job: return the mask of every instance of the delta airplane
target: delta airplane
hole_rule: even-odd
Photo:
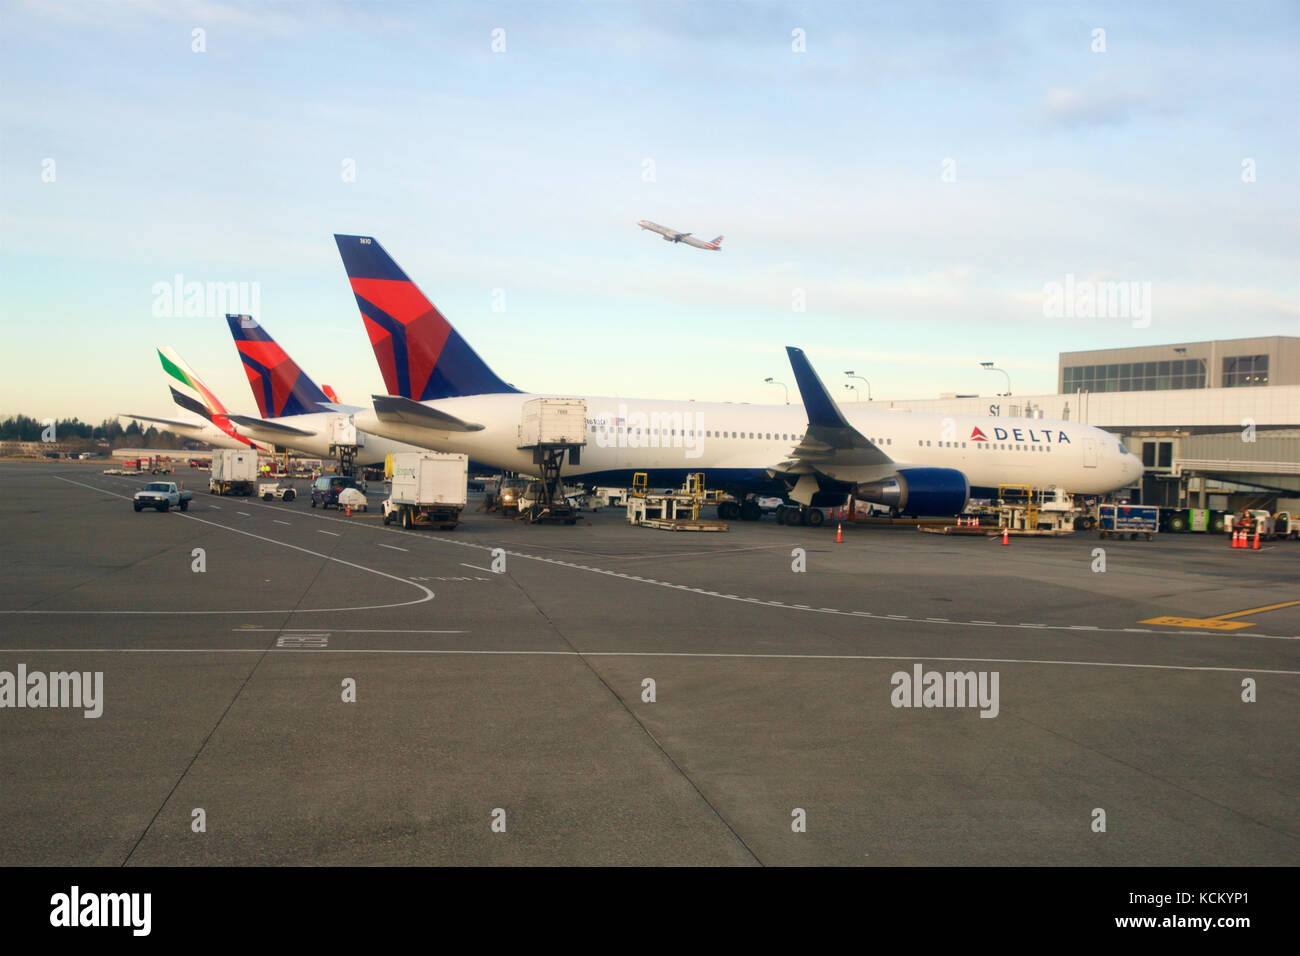
[[[694,247],[716,251],[720,249],[720,245],[725,237],[721,235],[710,241],[705,241],[693,238],[691,233],[683,233],[647,220],[642,220],[637,223],[643,230],[648,230],[661,235],[665,241],[678,243],[683,242]]]
[[[237,432],[227,411],[214,394],[207,389],[172,348],[164,347],[157,349],[163,369],[170,379],[169,385],[174,402],[181,408],[197,415],[205,421],[198,423],[131,414],[122,414],[118,417],[154,423],[185,437],[206,443],[215,448],[254,448],[260,450],[270,450],[268,446],[260,446]]]
[[[680,486],[688,473],[705,472],[710,482],[746,500],[743,506],[728,505],[722,518],[756,519],[760,511],[748,494],[777,493],[802,504],[801,520],[808,520],[808,506],[838,506],[847,492],[911,516],[960,514],[971,496],[991,496],[1000,483],[1060,488],[1075,494],[1101,495],[1134,484],[1143,468],[1117,437],[1094,427],[1067,421],[974,416],[946,416],[839,408],[800,349],[787,348],[804,406],[762,406],[522,392],[498,378],[372,237],[335,235],[342,260],[390,395],[373,397],[373,412],[357,412],[357,425],[369,432],[433,450],[463,453],[499,469],[528,473],[536,471],[531,450],[518,448],[523,406],[536,398],[581,398],[586,404],[586,445],[563,466],[563,477],[604,485],[628,485],[634,472],[647,472],[652,486]]]
[[[229,415],[230,419],[241,433],[254,440],[324,458],[329,456],[332,443],[330,431],[335,421],[366,409],[339,404],[332,389],[319,387],[251,316],[226,314],[226,319],[261,416]],[[368,434],[358,433],[357,461],[365,466],[383,463],[388,453],[419,452],[426,449]]]

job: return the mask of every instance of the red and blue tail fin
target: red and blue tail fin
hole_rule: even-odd
[[[358,305],[389,394],[420,401],[471,395],[518,392],[494,373],[372,237],[334,235]]]
[[[251,316],[226,314],[228,323],[262,418],[278,418],[328,410],[323,405],[332,401]]]

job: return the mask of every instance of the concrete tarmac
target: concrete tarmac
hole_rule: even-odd
[[[1300,863],[1300,768],[1300,542],[1267,542],[1259,552],[1231,550],[1224,536],[1160,535],[1153,542],[1120,540],[955,538],[887,528],[810,529],[734,521],[725,535],[632,529],[617,510],[588,515],[578,526],[531,526],[470,510],[453,532],[387,529],[374,512],[349,517],[308,507],[305,481],[294,503],[208,496],[206,471],[176,472],[196,496],[188,513],[133,512],[128,498],[146,480],[100,475],[103,463],[0,463],[0,672],[103,672],[102,716],[73,709],[0,707],[0,864],[57,864],[1247,865]],[[997,675],[996,701],[985,706],[900,706],[895,675],[934,671]]]

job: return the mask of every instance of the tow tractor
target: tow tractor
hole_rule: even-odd
[[[281,487],[278,481],[265,481],[257,483],[256,490],[257,496],[267,501],[278,499],[285,502],[293,501],[296,497],[296,492],[294,488],[289,486]]]

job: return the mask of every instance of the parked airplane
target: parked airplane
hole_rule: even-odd
[[[691,233],[680,232],[647,220],[642,220],[637,223],[642,229],[651,231],[661,235],[665,241],[676,242],[683,242],[694,247],[716,251],[720,249],[720,245],[725,237],[721,235],[710,241],[705,241],[693,238]]]
[[[648,472],[652,486],[679,486],[688,473],[704,471],[711,482],[740,496],[768,492],[786,495],[805,507],[839,504],[851,489],[859,498],[884,504],[903,514],[957,514],[972,494],[988,495],[1003,483],[1062,488],[1077,494],[1103,494],[1132,484],[1142,474],[1142,465],[1115,436],[1083,424],[1054,420],[932,415],[839,408],[799,349],[788,350],[804,406],[763,406],[586,396],[586,446],[563,466],[563,477],[604,485],[628,485],[634,472]],[[518,447],[524,404],[536,398],[574,397],[555,393],[521,393],[495,375],[372,237],[335,235],[342,259],[386,380],[394,376],[423,381],[419,401],[394,395],[373,397],[373,412],[357,412],[356,421],[364,430],[433,450],[462,452],[502,470],[535,472],[532,450]],[[752,497],[721,517],[755,519],[761,512]]]
[[[366,409],[339,404],[336,396],[320,388],[251,316],[226,314],[226,319],[261,416],[230,415],[238,431],[256,440],[323,458],[331,455],[330,449],[340,437],[334,430],[355,412]],[[390,453],[419,451],[423,448],[358,432],[357,463],[365,465],[379,465]]]
[[[169,385],[173,400],[179,407],[204,419],[201,423],[182,421],[124,413],[120,417],[155,423],[182,436],[206,443],[215,448],[256,448],[269,451],[269,446],[260,446],[237,432],[225,408],[211,391],[207,389],[193,372],[171,347],[162,347],[157,350],[163,369],[170,379]]]

